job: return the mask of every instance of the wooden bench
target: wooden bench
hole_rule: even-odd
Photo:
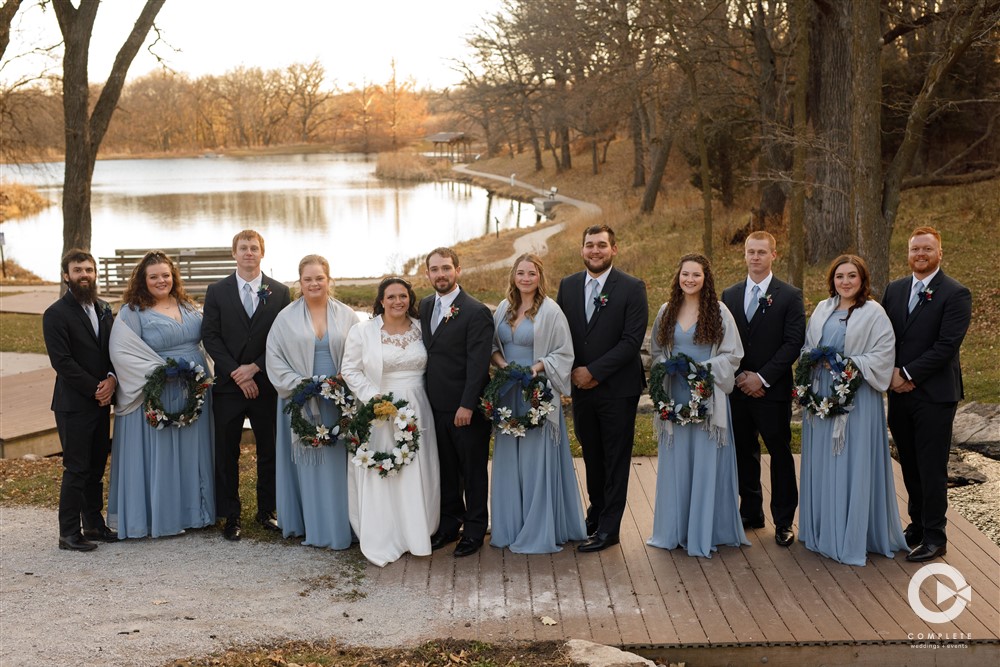
[[[203,247],[201,248],[164,248],[160,250],[169,256],[177,265],[185,290],[191,297],[199,300],[203,299],[209,285],[231,274],[236,269],[231,247]],[[145,249],[117,249],[114,256],[100,258],[100,293],[104,296],[119,297],[124,293],[131,275],[135,267],[149,250]]]

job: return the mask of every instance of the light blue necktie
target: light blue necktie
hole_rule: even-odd
[[[248,317],[252,317],[254,310],[251,290],[251,286],[249,283],[245,283],[243,289],[243,297],[242,302]]]
[[[586,298],[585,309],[588,323],[591,319],[596,311],[596,304],[595,302],[599,295],[598,292],[600,284],[598,279],[592,278],[589,293]]]
[[[759,305],[760,286],[755,284],[752,289],[750,302],[747,307],[746,314],[747,323],[751,321]]]
[[[924,283],[918,280],[914,287],[908,306],[908,314],[913,312],[919,302],[919,298],[918,294],[924,289]]]
[[[443,308],[442,301],[439,297],[435,299],[435,305],[432,313],[431,324],[431,333],[434,334],[440,323],[442,318]]]

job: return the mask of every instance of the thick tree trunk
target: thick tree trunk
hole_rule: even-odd
[[[806,228],[807,236],[807,259],[811,265],[826,262],[850,247],[853,234],[850,223],[850,170],[845,157],[849,155],[849,128],[851,115],[850,78],[844,74],[850,71],[849,47],[851,40],[848,3],[819,3],[809,41],[813,49],[810,63],[811,91],[811,116],[817,141],[822,146],[815,156],[812,196],[807,200]]]
[[[758,87],[758,100],[761,128],[761,156],[758,169],[764,177],[761,182],[758,211],[763,223],[768,220],[775,220],[780,223],[783,215],[787,196],[786,189],[787,185],[774,180],[772,174],[787,170],[791,165],[790,156],[779,138],[778,126],[783,124],[778,92],[776,65],[776,57],[768,33],[765,13],[760,0],[756,4],[752,25],[753,39],[759,68]]]
[[[640,208],[641,213],[651,213],[654,209],[672,146],[673,134],[666,132],[665,136],[655,139],[651,144],[652,162],[649,179],[645,188]]]
[[[100,0],[81,0],[77,9],[69,0],[53,0],[53,6],[65,44],[63,63],[63,100],[66,152],[63,194],[63,253],[74,246],[89,250],[92,236],[91,201],[91,184],[97,153],[121,94],[128,69],[149,32],[157,15],[165,0],[146,0],[139,17],[116,56],[111,72],[92,113],[89,112],[89,90],[88,69],[89,47]]]
[[[805,258],[804,237],[807,166],[807,104],[809,73],[809,32],[811,0],[794,0],[793,11],[797,40],[793,56],[796,79],[793,94],[793,128],[795,140],[793,155],[793,176],[791,214],[789,224],[788,279],[793,285],[802,288],[804,284],[804,270]]]
[[[630,133],[633,151],[633,177],[632,188],[638,188],[644,186],[646,182],[645,161],[645,148],[643,140],[642,122],[641,119],[642,111],[638,100],[633,98],[632,112],[629,119],[630,123]]]

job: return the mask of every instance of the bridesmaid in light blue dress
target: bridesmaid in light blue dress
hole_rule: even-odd
[[[879,304],[869,299],[867,268],[860,257],[847,256],[836,259],[827,274],[832,297],[818,305],[808,325],[804,350],[830,346],[861,369],[863,379],[848,414],[823,418],[806,413],[803,420],[799,538],[809,549],[842,563],[863,566],[866,562],[866,552],[880,553],[888,557],[906,548],[894,486],[882,393],[888,385],[894,358],[894,337],[890,322]],[[819,398],[832,394],[832,379],[828,370],[817,366],[813,372],[815,393]],[[838,419],[843,435],[837,437]]]
[[[492,517],[491,545],[524,554],[557,552],[566,541],[586,539],[582,502],[571,455],[567,430],[561,406],[561,395],[569,391],[569,377],[574,356],[569,328],[562,311],[554,301],[544,296],[544,276],[540,258],[529,254],[518,258],[511,272],[508,296],[495,313],[496,335],[492,362],[498,366],[514,363],[544,374],[553,388],[555,409],[541,426],[528,430],[522,438],[495,431],[492,473],[491,513]],[[501,398],[501,405],[510,408],[514,415],[525,415],[529,407],[516,386]]]
[[[186,296],[173,262],[163,253],[148,253],[136,268],[123,299],[124,304],[114,325],[110,347],[113,364],[119,379],[116,403],[108,509],[110,522],[117,527],[119,538],[159,537],[183,533],[185,529],[205,527],[215,522],[213,428],[210,389],[199,418],[193,423],[182,427],[167,426],[158,430],[148,424],[142,406],[145,377],[169,358],[191,362],[206,368],[206,359],[200,343],[201,315]],[[184,408],[186,387],[175,381],[167,381],[161,396],[166,412],[176,412]]]
[[[660,412],[654,411],[654,425],[659,435],[656,493],[652,536],[646,541],[648,545],[665,549],[685,548],[689,555],[709,558],[718,545],[739,546],[748,544],[740,518],[735,450],[727,395],[733,390],[735,370],[744,354],[733,316],[717,298],[710,265],[703,255],[692,254],[683,256],[674,279],[671,300],[662,306],[655,320],[651,340],[654,365],[681,353],[702,364],[710,364],[715,383],[706,422],[681,425],[660,420]],[[686,375],[668,374],[664,381],[670,400],[685,405],[691,398]]]
[[[283,411],[291,395],[302,380],[309,377],[337,375],[347,333],[358,320],[352,309],[330,297],[329,264],[319,255],[308,255],[300,262],[299,271],[302,296],[279,313],[269,333],[266,356],[267,372],[278,393],[276,447],[276,502],[278,523],[285,537],[303,536],[303,545],[345,550],[351,546],[352,535],[348,512],[347,453],[342,437],[335,437],[332,444],[316,447],[304,446],[291,429],[291,416]],[[338,423],[341,411],[331,400],[315,400],[305,410],[307,417],[329,427]],[[320,414],[310,414],[316,406]]]

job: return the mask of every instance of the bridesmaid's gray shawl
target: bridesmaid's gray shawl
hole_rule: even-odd
[[[719,302],[723,326],[723,340],[712,347],[711,357],[701,363],[710,364],[714,380],[713,398],[708,411],[708,419],[702,426],[719,447],[726,445],[729,440],[726,415],[728,408],[728,395],[733,391],[735,384],[735,372],[744,353],[742,344],[734,318],[726,306]],[[653,364],[665,361],[673,352],[669,349],[661,348],[657,341],[658,330],[668,304],[664,302],[655,318],[651,338],[651,355]],[[659,418],[658,412],[654,405],[654,427],[659,435],[665,434],[667,447],[673,444],[673,423]],[[664,388],[669,397],[670,387],[670,376],[664,377]]]
[[[869,299],[865,304],[853,312],[847,322],[845,337],[844,356],[849,358],[860,370],[865,381],[878,392],[885,392],[891,380],[895,355],[895,337],[890,320],[880,304]],[[819,346],[824,324],[839,305],[840,297],[836,296],[827,299],[818,304],[808,322],[803,352]],[[848,413],[834,416],[834,453],[839,455],[843,451]],[[806,419],[819,418],[806,411]]]
[[[316,338],[311,315],[303,297],[299,298],[284,308],[276,317],[268,334],[265,359],[267,375],[281,399],[278,409],[280,410],[302,380],[313,376]],[[359,322],[356,313],[342,302],[329,297],[326,312],[328,343],[331,355],[339,370],[342,364],[344,346],[349,330]],[[292,459],[296,464],[319,465],[322,461],[322,454],[316,448],[304,446],[295,435],[290,434]],[[312,398],[306,406],[306,411],[313,417],[319,414],[319,399]],[[339,439],[344,438],[341,432]]]
[[[141,325],[138,311],[127,305],[122,307],[112,329],[109,341],[109,351],[117,379],[115,414],[120,417],[129,414],[139,408],[144,402],[143,388],[146,382],[146,377],[157,368],[165,363],[165,359],[141,339]],[[200,342],[199,348],[204,356],[204,350]],[[187,312],[194,312],[190,309],[181,305]],[[211,373],[210,364],[206,371]]]
[[[311,316],[303,298],[299,298],[284,308],[276,317],[268,335],[266,353],[266,373],[281,398],[288,399],[298,384],[307,377],[312,377],[316,340]],[[330,353],[338,368],[342,366],[345,343],[349,330],[359,322],[356,314],[350,307],[330,297],[327,304],[327,325]]]
[[[570,394],[572,364],[575,358],[570,330],[566,318],[558,304],[547,296],[533,319],[534,327],[533,352],[534,360],[543,362],[546,377],[556,393],[555,398],[557,410],[548,414],[546,420],[555,428],[558,435],[559,415],[561,408],[561,397]],[[505,299],[499,305],[494,315],[495,328],[493,350],[503,353],[503,349],[498,332],[499,326],[505,319],[510,306],[509,302]],[[552,440],[558,444],[560,438],[556,437]]]

